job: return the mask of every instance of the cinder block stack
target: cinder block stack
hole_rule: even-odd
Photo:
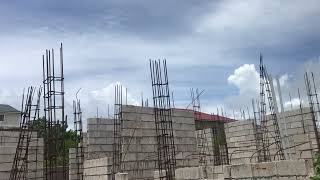
[[[88,159],[96,159],[106,157],[112,157],[113,155],[113,144],[114,140],[113,138],[114,134],[114,130],[113,119],[101,118],[89,118],[88,121],[87,129],[87,133],[88,143],[87,142],[88,150]]]
[[[195,133],[195,126],[194,113],[191,111],[181,110],[176,108],[173,112],[173,125],[175,141],[175,144],[177,148],[177,168],[182,167],[189,167],[198,166],[198,156],[197,143]]]

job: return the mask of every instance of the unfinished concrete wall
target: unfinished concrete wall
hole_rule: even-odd
[[[76,155],[76,149],[74,148],[70,148],[69,151],[69,180],[78,180],[78,174],[82,174],[83,176],[83,163],[85,163],[81,161],[81,158],[77,158]],[[83,136],[83,148],[84,160],[88,159],[88,155],[87,140],[87,133],[84,133]],[[79,151],[79,156],[80,154],[80,148]]]
[[[230,164],[248,163],[253,162],[257,162],[257,155],[253,155],[256,151],[257,149],[256,138],[255,136],[253,120],[244,120],[242,121],[238,121],[227,123],[225,125],[225,130],[228,149],[229,155],[229,160]]]
[[[9,179],[10,173],[15,155],[19,137],[19,129],[11,129],[13,128],[7,129],[1,128],[0,131],[0,180],[5,180]],[[37,138],[37,133],[33,131],[29,146],[28,167],[27,179],[43,179],[43,139],[39,138]]]
[[[289,159],[311,159],[312,155],[311,150],[315,152],[316,146],[317,148],[314,129],[312,121],[312,115],[309,108],[304,108],[301,110],[299,109],[282,113],[280,113],[280,117],[285,116],[286,121],[287,133],[288,134],[286,142],[287,142],[284,147],[293,147],[284,151],[289,154]],[[231,164],[244,163],[242,162],[250,163],[250,158],[252,155],[251,162],[257,162],[257,157],[258,153],[252,154],[259,149],[258,145],[256,142],[255,130],[254,127],[253,120],[243,120],[225,124],[225,129],[227,140],[230,162]],[[273,144],[269,148],[272,161],[279,160],[278,151],[276,147],[274,138],[275,135],[273,122],[270,115],[267,116],[268,121],[267,124],[269,144]],[[283,137],[285,136],[284,127],[284,122],[281,118],[279,125]]]
[[[223,165],[219,165],[221,166],[216,166],[198,167],[190,167],[180,168],[176,169],[175,174],[176,172],[176,177],[174,177],[178,180],[189,180],[208,179],[224,179],[224,176]]]
[[[210,128],[205,129],[201,130],[197,130],[196,133],[198,149],[199,152],[205,152],[206,156],[206,160],[207,166],[210,165],[217,165],[215,166],[227,164],[229,163],[228,157],[228,153],[226,137],[224,127],[224,125],[221,121],[221,124],[216,123],[216,125]]]
[[[241,179],[246,180],[277,180],[281,179],[286,180],[308,180],[314,173],[312,167],[312,162],[308,160],[290,160],[286,161],[277,161],[262,163],[249,163],[232,165],[216,166],[208,166],[207,168],[201,167],[194,167],[180,168],[176,170],[176,180],[193,180],[204,179],[204,173],[207,172],[207,179],[220,180],[237,180]]]
[[[87,142],[88,150],[88,159],[96,159],[104,157],[112,157],[113,155],[113,144],[114,140],[113,137],[114,133],[113,123],[113,119],[99,118],[89,118],[88,121],[87,130],[88,144]]]
[[[112,158],[110,158],[106,157],[106,158],[93,159],[84,161],[84,180],[112,180]]]
[[[206,129],[200,130],[196,130],[195,135],[196,135],[197,147],[197,151],[200,152],[202,147],[204,152],[205,150],[206,156],[207,154],[206,159],[207,165],[214,165],[214,159],[213,142],[213,136],[211,127]]]
[[[122,110],[123,124],[123,129],[122,133],[123,141],[123,170],[128,173],[130,179],[152,179],[154,171],[157,167],[157,148],[156,133],[154,119],[154,108],[131,106],[123,106]],[[174,110],[172,114],[173,116],[173,125],[176,149],[177,167],[198,166],[197,151],[195,133],[194,113],[183,110]]]
[[[284,144],[284,148],[293,147],[285,151],[291,159],[311,159],[313,154],[311,150],[316,151],[317,145],[315,135],[314,127],[312,121],[312,115],[309,108],[302,108],[304,109],[299,109],[285,112],[280,114],[281,119],[279,124],[283,137],[285,137],[285,133],[284,129],[285,129],[283,118],[285,116],[288,137]],[[271,137],[274,136],[274,129],[271,119],[268,123],[268,129],[270,133],[269,138],[269,142],[272,143],[274,142],[274,138]],[[270,146],[270,151],[273,159],[277,160],[277,156],[275,157],[276,152],[277,154],[276,145]],[[267,117],[270,119],[270,116]]]
[[[236,180],[240,179],[253,180],[276,180],[280,179],[297,180],[308,180],[313,174],[313,170],[311,165],[309,161],[301,160],[298,161],[294,160],[287,161],[278,161],[262,163],[244,164],[232,165],[224,167],[224,180]]]
[[[115,175],[115,180],[128,180],[128,173],[118,173],[116,174]]]

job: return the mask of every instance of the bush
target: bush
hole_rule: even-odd
[[[315,160],[314,165],[315,176],[310,178],[312,180],[320,180],[320,155],[318,152],[315,156]]]

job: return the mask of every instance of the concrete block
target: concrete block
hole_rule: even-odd
[[[128,180],[128,173],[118,173],[116,174],[115,175],[115,180]]]
[[[152,114],[141,114],[140,121],[155,122],[154,115]]]
[[[198,167],[185,167],[187,168],[182,168],[176,169],[175,174],[176,172],[176,179],[179,180],[188,180],[197,179],[201,179],[201,177],[200,168]]]
[[[174,117],[181,117],[190,118],[194,118],[194,112],[191,110],[178,109],[174,109],[173,112]]]
[[[231,178],[232,177],[231,174],[231,167],[233,166],[230,165],[228,165],[224,167],[223,170],[223,174],[224,178]]]
[[[268,162],[264,163],[260,163],[254,164],[252,166],[252,171],[253,177],[266,177],[271,176],[277,174],[277,170],[275,164],[272,162]]]
[[[240,164],[238,165],[233,165],[231,168],[231,177],[234,178],[241,178],[252,177],[252,171],[251,164]]]
[[[174,116],[172,119],[173,123],[182,123],[191,125],[195,124],[195,120],[194,117],[182,117]]]
[[[285,161],[278,161],[274,163],[276,163],[277,171],[277,175],[283,176],[294,175],[307,175],[306,167],[305,166],[305,162],[303,161],[292,161],[289,160]]]

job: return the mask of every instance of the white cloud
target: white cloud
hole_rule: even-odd
[[[216,38],[220,40],[223,39],[228,39],[228,43],[230,44],[230,40],[239,45],[244,45],[242,40],[245,36],[246,42],[252,45],[261,44],[268,45],[283,44],[298,40],[310,35],[310,32],[315,24],[309,22],[318,22],[316,17],[320,15],[318,8],[320,4],[318,0],[313,0],[306,2],[295,0],[273,1],[272,2],[266,1],[248,0],[244,1],[232,0],[227,0],[213,5],[213,10],[203,18],[203,19],[196,27],[196,31],[202,34],[213,34],[211,35],[220,34]],[[223,36],[221,36],[221,32],[224,32]],[[319,28],[318,24],[314,27]]]
[[[288,74],[283,74],[285,75],[280,76],[279,80],[280,86],[284,86],[289,83],[288,82],[289,77]]]
[[[300,102],[299,98],[294,98],[290,101],[286,101],[284,104],[284,108],[287,109],[291,109],[291,105],[293,109],[294,107],[294,109],[299,107],[300,106]],[[301,103],[304,104],[303,100]]]
[[[235,86],[239,89],[240,93],[240,95],[245,94],[258,93],[259,91],[259,75],[255,68],[254,64],[245,64],[239,67],[240,68],[235,69],[234,73],[228,77],[228,83]]]
[[[234,113],[234,116],[238,119],[243,119],[243,111],[245,114],[245,118],[251,118],[252,116],[252,101],[253,99],[257,99],[259,94],[259,85],[260,79],[259,74],[255,68],[254,64],[245,64],[234,70],[234,73],[229,76],[228,79],[228,83],[237,87],[239,91],[239,94],[225,97],[224,102],[224,106],[227,112],[233,116]],[[248,110],[249,112],[251,114],[248,114]]]
[[[126,87],[119,82],[114,82],[103,88],[98,90],[94,90],[90,92],[89,97],[96,101],[99,101],[104,102],[108,104],[114,104],[114,100],[115,86],[117,85],[121,85],[122,87],[123,104],[125,104],[126,98]],[[130,92],[127,92],[127,104],[132,105],[137,105],[139,104],[137,100],[132,96]]]
[[[85,92],[81,99],[84,99],[85,109],[86,113],[86,117],[95,117],[97,113],[97,108],[98,110],[98,116],[101,117],[107,117],[108,115],[108,104],[109,106],[109,114],[112,118],[113,114],[114,100],[115,85],[122,85],[122,103],[126,105],[126,86],[125,86],[120,82],[113,82],[108,85],[100,89],[93,90]],[[127,104],[130,105],[140,105],[139,102],[136,97],[132,95],[130,91],[128,89],[127,94]]]

